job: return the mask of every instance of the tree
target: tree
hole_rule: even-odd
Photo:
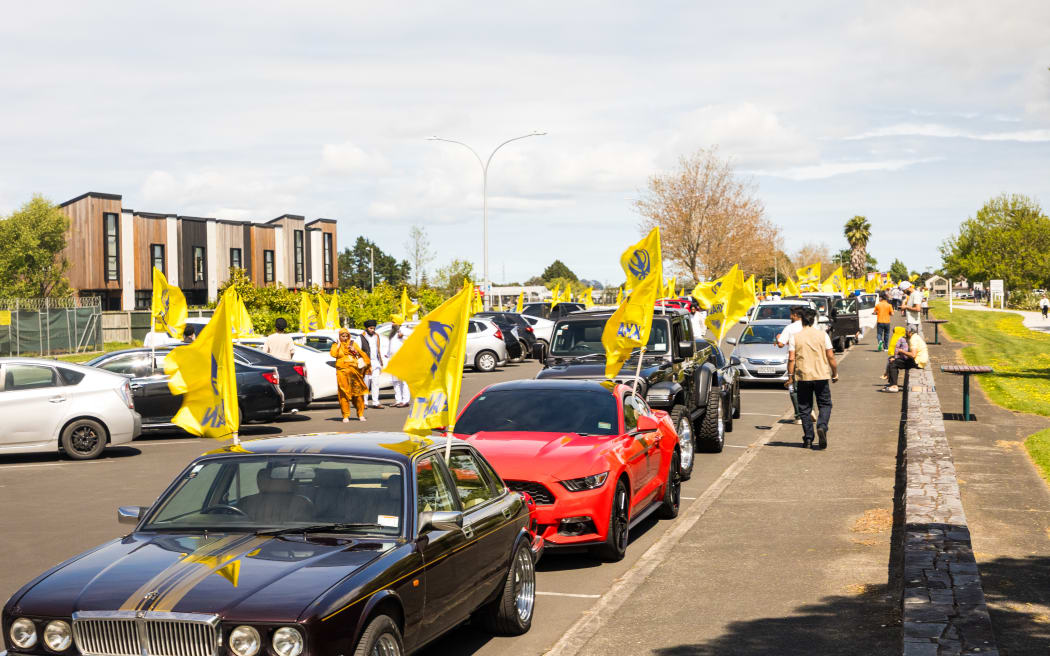
[[[463,285],[465,279],[473,279],[474,265],[469,261],[457,259],[453,259],[448,265],[438,268],[435,274],[435,286],[449,295],[456,293]]]
[[[40,195],[34,195],[31,200],[7,217],[0,220],[0,296],[43,298],[57,298],[71,296],[72,290],[65,274],[69,267],[69,261],[61,254],[66,246],[66,235],[69,228],[69,219],[61,210]]]
[[[561,261],[557,259],[546,268],[540,277],[545,282],[549,282],[561,278],[566,278],[574,282],[578,280],[577,276]]]
[[[871,235],[871,226],[865,216],[856,215],[847,221],[844,227],[844,234],[851,248],[849,272],[850,277],[859,277],[867,272],[867,260],[866,247]]]
[[[636,211],[643,216],[642,226],[643,232],[659,226],[661,231],[662,251],[667,268],[681,277],[690,276],[695,280],[708,279],[722,274],[736,263],[748,271],[772,266],[771,254],[781,247],[780,229],[765,218],[763,205],[752,182],[738,178],[730,162],[719,158],[716,150],[701,150],[692,155],[681,157],[676,170],[652,176],[643,195],[634,205]]]
[[[907,268],[899,259],[895,259],[891,265],[888,272],[894,281],[900,281],[907,280],[910,274]]]
[[[807,242],[802,245],[790,259],[791,268],[788,272],[793,279],[796,274],[795,270],[802,267],[817,263],[821,263],[821,270],[823,275],[830,273],[838,266],[833,258],[829,246],[823,242]]]
[[[415,224],[410,230],[408,240],[405,245],[409,260],[415,275],[415,284],[417,288],[425,275],[426,266],[434,259],[434,254],[430,247],[429,239],[424,228]]]
[[[877,259],[873,257],[870,253],[865,253],[865,270],[858,275],[852,275],[852,272],[849,274],[853,277],[859,277],[865,273],[878,272],[878,264]],[[841,250],[835,255],[834,260],[837,267],[839,262],[851,262],[853,252],[849,247]]]
[[[353,249],[344,249],[339,256],[339,283],[341,288],[354,287],[370,289],[372,284],[372,263],[374,259],[375,283],[386,282],[395,286],[407,283],[412,266],[405,260],[399,262],[392,256],[388,255],[372,242],[362,236],[357,238]]]
[[[988,201],[975,215],[962,223],[958,234],[949,238],[939,247],[948,277],[980,281],[1002,279],[1007,289],[1020,289],[1045,288],[1050,282],[1050,258],[1046,257],[1050,249],[1050,220],[1034,200],[1019,194],[1003,194]]]

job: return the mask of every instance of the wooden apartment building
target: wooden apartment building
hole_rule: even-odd
[[[219,286],[229,278],[231,267],[243,268],[257,286],[278,285],[289,288],[302,288],[317,285],[329,290],[337,287],[336,220],[320,218],[307,222],[303,216],[287,214],[262,223],[139,211],[122,207],[122,195],[89,192],[59,205],[72,221],[64,254],[70,263],[69,280],[80,296],[100,296],[104,310],[149,309],[152,292],[152,270],[154,265],[183,290],[189,305],[201,305],[216,300]]]

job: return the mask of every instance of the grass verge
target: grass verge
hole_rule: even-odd
[[[1042,477],[1050,484],[1050,429],[1046,429],[1029,436],[1025,441],[1025,446],[1032,460],[1039,470]]]
[[[141,342],[136,341],[131,343],[115,342],[108,342],[104,344],[104,349],[99,351],[76,353],[56,356],[56,360],[73,363],[81,363],[86,362],[102,354],[113,351],[141,346]]]

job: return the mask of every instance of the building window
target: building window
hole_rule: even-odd
[[[274,250],[263,250],[264,259],[264,283],[270,283],[274,282]]]
[[[294,256],[295,278],[295,283],[302,283],[305,281],[304,272],[304,232],[297,229],[294,233]]]
[[[135,295],[135,310],[150,310],[152,306],[152,290],[136,290]]]
[[[332,253],[332,233],[323,233],[323,241],[324,239],[323,252],[324,282],[329,283],[333,282]]]
[[[242,263],[242,248],[230,248],[230,266],[237,268],[243,268]]]
[[[105,281],[119,281],[119,230],[118,215],[114,213],[104,213],[105,243],[104,242],[105,255]]]
[[[201,282],[205,280],[205,247],[195,246],[193,249],[193,260],[194,282]]]
[[[152,266],[160,271],[161,273],[166,275],[164,250],[165,248],[163,244],[151,244],[150,249]]]

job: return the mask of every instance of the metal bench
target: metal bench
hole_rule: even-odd
[[[932,324],[935,329],[935,335],[934,340],[930,343],[935,345],[939,345],[939,325],[941,324],[948,323],[948,320],[940,319],[932,319],[930,320],[925,320],[925,323]]]
[[[987,374],[994,373],[993,368],[986,366],[958,365],[942,365],[940,370],[944,373],[954,374],[963,376],[963,421],[970,421],[970,397],[969,380],[971,375],[978,374]]]

